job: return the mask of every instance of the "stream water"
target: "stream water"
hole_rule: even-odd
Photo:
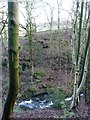
[[[38,101],[30,99],[29,101],[23,101],[20,103],[19,104],[20,107],[25,108],[33,109],[38,108],[42,109],[47,108],[49,108],[52,104],[53,106],[53,102],[49,100],[40,100]]]
[[[23,101],[20,103],[19,104],[20,107],[23,108],[27,109],[28,108],[34,110],[32,109],[38,108],[42,109],[46,108],[50,108],[53,104],[52,99],[51,101],[49,97],[47,100],[47,97],[43,97],[43,99],[37,98],[39,99],[33,98],[32,99]],[[68,104],[71,103],[72,99],[72,95],[71,97],[67,97],[65,100]],[[84,94],[80,94],[81,98],[83,95]]]

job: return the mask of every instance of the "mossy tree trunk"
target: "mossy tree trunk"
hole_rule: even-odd
[[[32,41],[33,43],[32,35],[33,37],[32,32],[32,22],[30,21],[28,32],[28,34],[29,46],[30,60],[30,81],[33,82],[33,76],[34,72],[33,61],[33,48]]]
[[[26,8],[25,6],[26,10],[26,14],[27,18],[26,23],[27,21],[27,29],[26,27],[27,31],[27,34],[29,42],[29,46],[30,60],[30,80],[33,84],[33,76],[34,72],[33,59],[33,43],[32,45],[33,39],[33,26],[34,28],[33,24],[33,13],[35,2],[35,0],[28,1],[28,0],[26,2]],[[34,21],[35,23],[35,18]],[[34,29],[34,30],[35,30],[36,29]]]
[[[87,72],[85,86],[85,101],[88,103],[90,103],[90,42],[89,44],[89,48],[88,61]],[[89,32],[89,34],[90,34],[90,33]],[[90,37],[89,38],[90,40]]]
[[[89,60],[90,55],[89,57],[90,53],[90,48],[89,50],[90,44],[90,24],[89,22],[88,32],[88,36],[85,49],[84,54],[83,62],[82,67],[83,72],[80,76],[80,78],[82,77],[81,83],[80,84],[78,88],[76,94],[76,98],[80,93],[80,92],[84,86],[86,81],[86,76],[87,76],[89,71],[87,70],[89,70],[88,67],[90,61]],[[83,66],[84,66],[84,67],[83,68]],[[81,70],[81,72],[82,72],[82,71]],[[89,77],[90,77],[90,76],[89,75]],[[79,79],[79,80],[80,80],[81,79]]]
[[[77,91],[78,85],[77,85],[77,82],[79,80],[79,74],[80,74],[80,71],[79,71],[79,60],[80,60],[80,47],[81,47],[81,32],[82,32],[83,7],[84,8],[84,2],[81,2],[81,11],[80,11],[81,14],[80,14],[80,18],[79,18],[79,32],[78,32],[78,44],[77,44],[77,52],[76,52],[77,54],[76,54],[76,62],[74,61],[75,63],[74,64],[75,64],[75,80],[74,81],[73,99],[71,104],[70,109],[74,108],[78,104],[78,101],[77,101],[78,100],[76,96],[76,91]],[[75,56],[74,56],[75,55],[75,51],[73,51],[73,56],[72,56],[73,57],[73,60],[75,60],[75,58],[74,58]],[[77,9],[76,12],[78,11],[78,8],[79,8],[79,3],[77,2],[76,4],[77,4]],[[76,24],[77,24],[77,16],[76,16],[75,26],[74,27],[76,27]],[[76,28],[74,28],[74,33]],[[75,49],[73,48],[73,50]],[[77,14],[77,13],[76,13]],[[75,34],[75,33],[74,34]],[[73,41],[74,42],[74,41]],[[73,46],[74,47],[74,46]]]
[[[78,102],[79,102],[78,99],[79,96],[82,89],[83,89],[84,85],[86,86],[86,92],[87,96],[90,97],[89,95],[90,93],[90,85],[89,81],[90,77],[90,19],[89,19],[90,17],[87,17],[88,18],[84,20],[86,21],[82,21],[83,19],[83,14],[84,12],[82,11],[84,7],[84,2],[82,2],[81,5],[81,13],[79,23],[79,29],[78,44],[77,49],[76,62],[76,66],[75,64],[76,69],[75,74],[76,72],[75,77],[76,78],[75,81],[74,86],[73,99],[71,104],[70,109],[75,108]],[[84,35],[86,34],[83,35],[84,24],[85,25],[86,33],[88,34]],[[85,14],[85,18],[86,18],[86,12]],[[84,11],[87,12],[87,10]],[[90,98],[88,98],[86,99],[90,99]],[[82,60],[81,58],[82,56]],[[90,12],[89,13],[90,15]],[[83,24],[83,27],[82,26]],[[85,84],[86,82],[86,85]]]
[[[88,45],[89,43],[89,48],[88,61],[87,72],[85,84],[85,101],[86,103],[90,103],[90,5],[87,4],[85,5],[88,5],[88,18],[86,22],[89,23],[85,25],[87,26],[89,24],[88,38],[89,42]]]
[[[3,113],[2,120],[9,120],[14,107],[14,104],[16,100],[18,92],[18,86],[19,82],[18,73],[18,63],[19,65],[18,55],[19,51],[18,53],[18,48],[19,32],[19,22],[18,17],[19,19],[18,14],[18,0],[16,1],[17,0],[13,1],[15,0],[10,1],[8,0],[8,51],[9,67],[9,89],[8,94],[4,107]]]
[[[90,53],[89,55],[89,59],[88,66],[88,70],[86,78],[85,89],[85,102],[90,103]],[[89,49],[89,54],[90,52],[90,47]]]

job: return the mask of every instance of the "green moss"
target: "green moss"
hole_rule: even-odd
[[[43,81],[39,79],[34,82],[37,84],[41,82]]]
[[[45,75],[46,74],[42,71],[37,71],[39,72],[35,72],[34,75],[35,76],[44,77]]]
[[[63,90],[61,90],[59,86],[55,85],[52,89],[50,93],[50,97],[53,102],[53,104],[52,108],[57,109],[61,109],[62,107],[62,101],[64,101],[67,95]]]
[[[15,104],[14,111],[12,112],[19,113],[23,113],[23,109],[20,108],[20,106],[16,106]]]
[[[30,91],[33,93],[36,93],[37,89],[36,83],[35,85],[34,85],[30,87]]]

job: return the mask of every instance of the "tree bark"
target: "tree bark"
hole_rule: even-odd
[[[88,59],[88,65],[86,78],[85,87],[85,101],[86,103],[90,103],[90,54],[89,54]],[[89,46],[89,53],[90,53],[90,44]]]
[[[18,47],[19,33],[19,22],[18,17],[19,19],[18,14],[18,0],[16,1],[17,0],[13,1],[15,0],[10,1],[8,0],[8,51],[9,67],[9,89],[7,98],[5,102],[3,113],[2,120],[10,120],[10,116],[13,110],[15,101],[16,101],[17,96],[18,92],[19,77],[18,76],[18,68],[19,62],[18,57],[19,59],[18,55],[19,57],[18,52],[19,54],[18,50],[19,51]]]

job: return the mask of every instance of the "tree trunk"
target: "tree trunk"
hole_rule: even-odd
[[[18,73],[18,64],[19,66],[18,53],[19,53],[18,50],[19,50],[18,48],[19,32],[19,22],[18,17],[19,19],[18,14],[18,1],[11,0],[13,1],[8,1],[8,51],[9,67],[9,89],[8,94],[4,107],[3,113],[2,120],[10,120],[10,116],[13,110],[15,101],[16,101],[17,96],[18,92],[18,86],[19,82]]]
[[[77,83],[79,79],[80,70],[79,72],[80,48],[81,48],[81,33],[82,33],[82,22],[83,22],[83,8],[84,8],[84,2],[83,1],[81,2],[81,12],[80,12],[80,19],[79,20],[78,46],[77,46],[76,62],[75,62],[75,80],[74,81],[73,99],[71,103],[70,109],[75,108],[77,105],[79,101],[78,100],[76,95],[76,91],[77,91],[78,85]],[[77,2],[77,11],[79,6],[79,3]],[[76,22],[77,22],[77,18],[76,18]],[[75,59],[74,56],[73,57]],[[74,26],[74,27],[76,27]],[[77,17],[77,16],[76,16]],[[76,24],[76,23],[75,23]],[[75,31],[74,31],[75,32]],[[73,46],[74,47],[74,46]],[[74,52],[74,51],[73,51]],[[75,55],[75,54],[74,55]]]
[[[30,58],[30,81],[33,82],[33,76],[34,72],[33,59],[33,51],[32,38],[32,22],[30,21],[28,33],[29,44],[29,48]]]
[[[34,72],[33,59],[33,42],[32,44],[33,40],[33,37],[32,39],[33,35],[33,31],[34,33],[33,28],[34,27],[33,20],[33,13],[35,1],[33,0],[29,1],[26,1],[26,11],[27,21],[26,19],[27,24],[27,28],[26,28],[27,30],[27,34],[29,42],[29,47],[30,61],[30,80],[32,84],[33,82],[33,76]],[[34,21],[35,23],[35,18]],[[33,6],[33,7],[32,8],[32,6]]]
[[[90,103],[90,54],[89,54],[88,59],[88,64],[87,73],[85,85],[85,101],[86,103]],[[90,53],[90,44],[89,46],[89,53]]]

